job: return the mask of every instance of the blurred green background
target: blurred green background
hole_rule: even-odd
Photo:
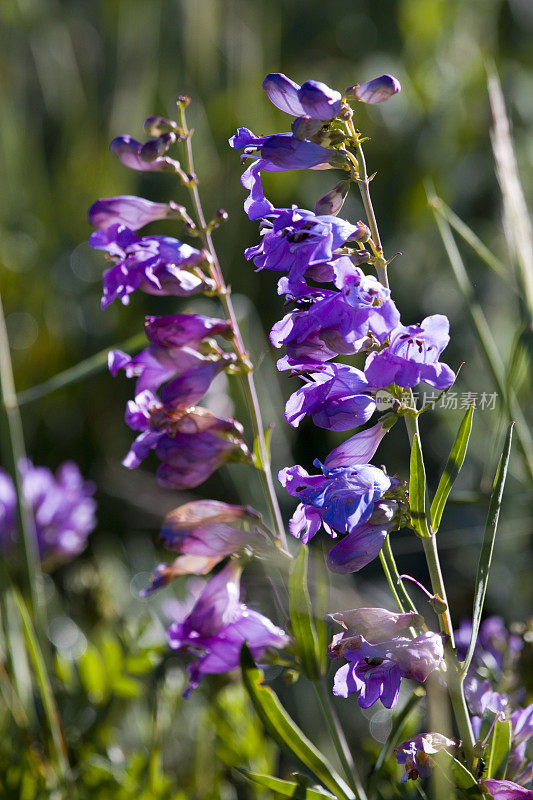
[[[371,139],[366,146],[374,202],[386,254],[402,251],[390,270],[393,293],[407,324],[435,312],[450,316],[452,336],[446,359],[454,368],[464,361],[457,392],[495,392],[425,199],[424,179],[432,179],[439,194],[478,234],[512,272],[505,240],[490,138],[491,118],[486,86],[486,68],[495,65],[500,74],[513,130],[521,179],[527,200],[533,192],[533,4],[528,0],[334,0],[91,0],[4,0],[0,6],[1,146],[0,238],[1,286],[19,392],[140,331],[144,314],[199,308],[218,313],[214,306],[134,295],[128,308],[116,304],[100,312],[102,254],[89,250],[86,209],[98,197],[137,193],[150,199],[186,201],[185,191],[168,176],[133,173],[121,166],[107,150],[112,137],[127,133],[141,139],[143,118],[153,113],[174,117],[176,96],[189,93],[197,172],[207,215],[225,207],[231,219],[216,235],[216,245],[256,362],[267,424],[273,422],[275,467],[324,457],[337,439],[304,423],[296,433],[281,418],[283,400],[294,387],[277,373],[265,333],[284,311],[271,274],[254,274],[241,252],[257,241],[257,228],[242,212],[239,157],[226,143],[239,124],[261,135],[287,129],[288,119],[270,104],[260,87],[266,73],[280,70],[299,82],[313,77],[341,90],[387,71],[401,79],[402,93],[381,107],[358,107],[355,122]],[[121,418],[133,384],[103,372],[22,407],[27,446],[36,463],[53,467],[70,458],[98,485],[99,524],[86,555],[58,572],[48,588],[53,601],[87,631],[109,622],[135,629],[131,618],[153,612],[137,591],[163,553],[157,551],[156,536],[162,516],[185,497],[157,487],[151,463],[131,474],[119,465],[132,437]],[[488,598],[488,611],[513,619],[531,612],[531,492],[519,457],[515,451]],[[468,613],[486,506],[455,504],[448,509],[440,537],[444,567],[456,621]],[[504,360],[508,357],[517,326],[519,305],[511,288],[461,245],[467,268]],[[479,410],[457,494],[487,492],[503,439],[499,411]],[[333,172],[296,172],[265,177],[266,189],[275,204],[309,207],[337,181]],[[439,410],[423,419],[429,485],[435,486],[461,417],[461,411]],[[263,505],[255,477],[232,466],[186,497],[208,496]],[[390,470],[407,476],[407,440],[399,424],[378,454]],[[416,540],[399,534],[396,547],[400,567],[426,579]],[[379,567],[374,564],[350,582],[361,597],[384,603]],[[358,196],[346,202],[342,215],[357,219],[364,214]],[[526,412],[531,405],[530,376],[526,374],[519,390]],[[193,719],[197,701],[190,701],[184,714]],[[156,230],[173,235],[172,223],[164,222]],[[233,399],[239,416],[243,406],[237,390]],[[281,498],[288,514],[293,510],[288,498]],[[264,579],[257,575],[259,598]]]

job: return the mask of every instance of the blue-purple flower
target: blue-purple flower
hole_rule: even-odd
[[[263,82],[263,88],[271,101],[277,108],[293,116],[307,116],[324,122],[332,119],[338,115],[342,108],[342,101],[341,94],[337,91],[332,89],[322,82],[310,80],[300,86],[282,73],[270,73]]]
[[[459,744],[456,740],[452,740],[438,733],[419,734],[397,746],[394,750],[398,763],[404,766],[404,773],[401,779],[402,783],[408,780],[425,779],[431,775],[433,764],[431,756],[443,750],[456,750]]]
[[[392,332],[390,345],[380,352],[371,353],[366,360],[365,374],[370,384],[377,388],[382,388],[394,382],[401,387],[413,387],[422,381],[440,390],[450,387],[456,377],[448,365],[439,362],[439,357],[449,341],[449,322],[445,316],[437,314],[426,318],[418,325],[411,325],[407,327],[400,325]]]
[[[489,793],[493,800],[533,800],[533,789],[527,789],[509,780],[484,779],[481,783],[484,790]]]
[[[362,430],[346,440],[329,454],[325,460],[325,466],[329,468],[342,467],[348,467],[353,463],[368,463],[374,455],[382,439],[399,418],[392,413],[384,415],[373,427]]]
[[[368,104],[378,104],[387,100],[395,94],[401,91],[401,86],[399,81],[393,75],[385,74],[359,85],[357,85],[347,91],[347,95],[351,99],[352,96],[359,101]]]
[[[500,672],[507,666],[512,666],[516,661],[523,646],[522,638],[508,631],[502,618],[498,616],[492,616],[485,619],[481,624],[471,665],[471,670],[483,666],[492,672],[496,671]],[[472,634],[472,621],[464,619],[455,634],[458,659],[464,662]]]
[[[153,295],[173,295],[183,297],[214,289],[213,281],[203,276],[200,269],[208,263],[208,255],[174,238],[163,236],[151,236],[137,237],[133,231],[124,225],[115,224],[104,230],[96,230],[89,239],[90,246],[107,252],[116,263],[104,273],[102,307],[106,306],[118,298],[126,305],[129,301],[129,295],[137,289]]]
[[[139,171],[151,171],[174,172],[179,171],[179,163],[167,156],[166,154],[170,146],[176,142],[176,134],[172,132],[166,132],[142,144],[129,135],[116,137],[110,144],[110,149],[117,157],[121,163],[129,168]]]
[[[444,653],[441,635],[428,631],[414,638],[397,636],[389,640],[373,644],[368,642],[363,636],[353,637],[350,648],[344,650],[343,657],[349,662],[337,671],[334,681],[333,693],[337,696],[345,698],[357,693],[359,707],[368,708],[379,699],[385,707],[391,708],[396,704],[402,677],[422,682],[437,668],[443,659]]]
[[[334,635],[328,651],[332,657],[342,657],[345,649],[349,649],[353,637],[363,636],[367,642],[374,643],[389,639],[400,632],[404,632],[413,627],[418,628],[424,624],[424,617],[414,612],[400,613],[377,607],[363,607],[355,609],[336,612],[327,615],[327,620],[335,623],[344,628],[342,632]]]
[[[246,642],[255,659],[262,659],[269,648],[283,648],[290,642],[289,637],[266,617],[240,602],[240,578],[241,568],[237,562],[230,562],[225,568],[209,581],[192,609],[185,618],[173,623],[167,631],[171,648],[196,656],[195,660],[188,666],[190,682],[186,695],[198,685],[204,675],[225,673],[238,667],[242,645]]]
[[[172,201],[168,203],[156,203],[140,197],[127,195],[98,199],[88,210],[88,220],[91,225],[100,229],[106,229],[113,225],[123,225],[135,231],[156,220],[180,217],[180,208]]]
[[[27,458],[19,466],[24,497],[34,516],[40,559],[49,566],[74,558],[85,549],[89,535],[96,525],[95,511],[96,504],[93,498],[95,487],[91,482],[84,481],[76,464],[67,461],[60,466],[55,475],[46,467],[36,467]],[[0,469],[0,541],[4,549],[9,549],[17,537],[15,510],[16,506],[16,495],[12,479]]]

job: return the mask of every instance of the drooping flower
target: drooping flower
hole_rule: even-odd
[[[508,780],[485,779],[481,783],[482,787],[489,793],[494,800],[533,800],[533,789],[528,789],[513,782]]]
[[[371,353],[366,360],[365,374],[370,384],[377,388],[382,388],[394,382],[401,387],[413,387],[422,381],[438,389],[446,389],[454,382],[455,375],[448,365],[439,362],[439,357],[449,341],[449,324],[446,316],[437,314],[426,318],[418,325],[411,325],[407,327],[400,325],[392,332],[390,345],[380,352]]]
[[[340,113],[342,106],[341,94],[337,91],[332,89],[322,82],[310,80],[300,86],[282,73],[270,73],[263,82],[263,88],[271,101],[277,108],[293,116],[306,116],[323,121],[331,120]]]
[[[209,581],[192,609],[185,618],[172,624],[167,632],[171,648],[197,656],[189,666],[190,684],[186,694],[196,687],[205,674],[217,674],[227,672],[238,667],[241,647],[245,641],[255,659],[262,659],[269,648],[283,648],[290,642],[289,637],[266,617],[250,609],[240,601],[240,579],[241,567],[235,562],[230,562],[225,568]]]
[[[248,260],[252,259],[258,270],[266,269],[288,272],[290,284],[299,281],[311,267],[331,260],[336,250],[344,245],[348,240],[359,241],[369,237],[368,227],[360,222],[354,225],[334,216],[328,215],[317,216],[312,212],[294,206],[290,209],[275,210],[269,217],[268,223],[264,222],[264,234],[260,244],[245,251],[245,256]]]
[[[418,628],[424,624],[424,618],[415,612],[397,613],[381,608],[364,607],[345,611],[336,612],[327,615],[327,619],[341,626],[344,630],[340,633],[334,635],[329,650],[330,655],[337,657],[342,657],[345,649],[350,649],[351,639],[362,636],[370,643],[376,643],[388,639],[401,632],[406,632],[410,627]]]
[[[289,397],[285,410],[285,419],[296,428],[307,413],[311,416],[315,425],[329,430],[340,431],[352,429],[368,421],[376,408],[375,401],[368,393],[370,389],[363,373],[356,368],[343,364],[324,364],[319,371],[301,375],[306,383]],[[364,463],[370,459],[351,459],[350,463]],[[293,370],[298,372],[306,366],[300,365]]]
[[[72,559],[85,549],[89,535],[96,525],[95,511],[96,504],[93,498],[95,487],[91,482],[84,481],[76,464],[72,462],[66,462],[60,466],[55,475],[46,467],[35,467],[28,458],[18,465],[22,478],[22,489],[25,501],[33,512],[40,558],[44,562],[51,565]],[[17,537],[15,514],[16,495],[12,479],[0,469],[0,542],[5,549],[9,549]]]
[[[183,297],[214,289],[214,282],[199,273],[199,269],[208,263],[208,255],[174,238],[163,236],[151,236],[139,237],[126,226],[115,224],[104,230],[98,230],[91,235],[89,242],[91,247],[106,251],[116,263],[104,273],[102,307],[105,307],[118,298],[126,305],[129,301],[129,295],[137,289],[153,295],[171,295]]]
[[[501,672],[505,666],[512,666],[516,661],[523,646],[521,638],[508,630],[502,618],[497,616],[492,616],[487,618],[481,623],[471,665],[471,671],[483,666],[492,671]],[[465,660],[472,633],[472,620],[462,620],[459,628],[455,633],[459,661]]]
[[[88,220],[90,224],[99,229],[106,229],[113,225],[123,225],[135,231],[156,220],[172,218],[181,218],[180,207],[172,201],[168,203],[155,203],[140,197],[127,195],[98,199],[88,210]]]
[[[346,440],[329,454],[324,461],[326,467],[330,468],[341,467],[348,467],[354,463],[368,463],[374,455],[382,439],[399,418],[392,413],[383,415],[375,425],[359,432]]]
[[[381,76],[355,86],[347,91],[347,95],[350,99],[353,97],[361,102],[369,104],[378,104],[387,100],[395,94],[401,91],[401,86],[399,81],[395,77],[385,74]]]
[[[170,146],[176,142],[176,134],[172,132],[166,132],[143,144],[128,135],[116,137],[110,144],[110,149],[117,157],[121,163],[129,168],[139,171],[151,171],[176,172],[179,167],[179,163],[166,155]]]
[[[387,641],[371,644],[363,636],[353,638],[350,649],[345,649],[343,655],[349,662],[337,671],[334,681],[333,694],[346,698],[358,692],[358,705],[363,708],[368,708],[379,699],[385,707],[391,708],[396,704],[402,678],[407,678],[422,682],[438,667],[444,656],[442,638],[438,634],[428,631],[412,639],[398,636]]]
[[[397,746],[394,750],[398,763],[406,768],[401,779],[402,783],[409,779],[413,780],[428,778],[431,774],[433,763],[430,756],[445,749],[450,750],[456,750],[459,744],[456,740],[452,740],[438,733],[419,734]]]
[[[199,485],[225,462],[239,460],[249,462],[250,455],[243,438],[243,427],[234,419],[219,419],[205,408],[184,406],[180,403],[164,405],[152,392],[146,390],[127,403],[126,422],[134,430],[141,431],[122,463],[129,468],[136,468],[153,448],[162,462],[157,471],[158,480],[163,485],[174,488],[193,488]]]

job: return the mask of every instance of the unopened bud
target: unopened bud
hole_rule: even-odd
[[[178,126],[176,122],[172,120],[170,120],[158,115],[153,115],[145,119],[143,126],[145,133],[151,136],[158,137],[165,133],[178,131]]]
[[[291,126],[291,130],[295,137],[301,140],[309,139],[320,132],[324,124],[322,120],[313,118],[309,116],[302,116],[295,119]]]
[[[391,75],[386,74],[361,84],[351,87],[347,90],[345,95],[347,100],[357,100],[369,104],[378,104],[387,100],[395,94],[401,91],[401,86],[399,81]]]
[[[170,132],[148,141],[141,147],[140,154],[140,158],[144,161],[151,162],[164,155],[172,144],[176,141],[176,133]]]
[[[342,208],[350,187],[350,181],[346,180],[342,180],[330,191],[319,200],[315,206],[315,215],[337,215]]]
[[[448,607],[444,600],[436,593],[429,601],[431,606],[437,614],[444,614]]]

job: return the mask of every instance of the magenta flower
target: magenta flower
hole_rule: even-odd
[[[439,357],[449,341],[449,323],[445,316],[437,314],[424,319],[421,324],[408,326],[399,325],[392,333],[390,345],[380,352],[371,353],[366,362],[365,374],[370,384],[376,388],[382,388],[394,382],[401,387],[413,387],[422,381],[438,389],[446,389],[454,382],[455,375],[448,365],[439,362]]]
[[[409,779],[428,778],[431,774],[433,763],[430,756],[445,749],[456,750],[459,743],[438,733],[419,734],[397,746],[394,750],[398,763],[406,768],[401,779],[403,783]]]
[[[361,636],[352,640],[350,649],[344,650],[343,656],[349,662],[337,671],[334,681],[333,694],[346,698],[358,692],[358,705],[363,708],[368,708],[379,699],[385,707],[391,708],[396,704],[402,678],[407,678],[422,682],[438,667],[444,656],[442,639],[437,633],[426,632],[414,638],[395,637],[390,640],[374,644],[369,643]]]
[[[509,780],[504,780],[486,779],[481,782],[483,789],[491,795],[494,800],[533,800],[533,790],[525,788]]]
[[[242,645],[246,642],[255,659],[262,659],[269,648],[283,648],[290,642],[289,637],[266,617],[250,609],[240,602],[240,579],[241,567],[235,562],[230,562],[225,568],[209,581],[193,607],[186,617],[173,623],[168,630],[169,643],[172,648],[195,656],[195,660],[189,665],[190,684],[185,694],[197,687],[204,675],[225,673],[238,667]]]
[[[94,493],[96,487],[90,482],[84,481],[76,464],[67,461],[60,466],[55,475],[46,467],[36,467],[27,458],[19,467],[22,478],[22,489],[25,500],[33,512],[40,558],[46,564],[50,566],[72,559],[85,549],[88,536],[96,526]],[[0,469],[0,541],[4,549],[9,549],[17,538],[15,510],[16,506],[16,494],[11,478]]]
[[[306,116],[323,121],[329,121],[340,113],[342,106],[341,94],[321,82],[311,80],[299,85],[281,73],[270,73],[263,82],[263,88],[274,105],[281,110],[295,117]]]
[[[118,298],[126,305],[129,301],[129,295],[137,289],[153,295],[172,295],[184,297],[214,288],[213,282],[199,274],[198,270],[207,263],[207,254],[200,251],[171,237],[159,236],[138,237],[127,226],[115,224],[104,230],[98,230],[91,235],[89,242],[91,247],[106,251],[116,263],[104,273],[102,307],[105,307]]]
[[[231,339],[232,333],[231,321],[194,314],[179,314],[165,316],[146,316],[145,321],[145,332],[151,343],[167,348],[188,346],[197,348],[203,340],[213,336],[220,335]]]

